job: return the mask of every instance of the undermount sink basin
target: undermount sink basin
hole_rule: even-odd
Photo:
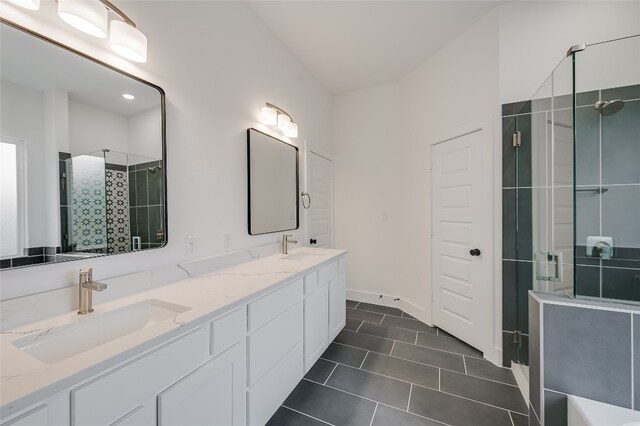
[[[320,256],[323,256],[323,253],[319,253],[312,251],[302,251],[294,253],[280,256],[284,260],[293,260],[298,261],[311,260],[315,259]]]
[[[183,306],[154,299],[150,299],[104,313],[95,312],[75,321],[61,326],[16,340],[13,345],[46,364],[52,364],[56,363],[124,336],[149,327],[162,321],[173,317],[190,309]]]

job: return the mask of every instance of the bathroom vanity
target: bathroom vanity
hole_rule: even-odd
[[[95,306],[95,311],[87,316],[72,312],[3,332],[0,336],[0,355],[2,359],[1,424],[6,425],[255,425],[264,425],[345,325],[345,251],[330,249],[297,249],[286,255],[275,255],[198,276]]]

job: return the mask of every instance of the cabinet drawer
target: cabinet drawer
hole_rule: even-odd
[[[334,278],[338,275],[338,263],[339,262],[335,261],[331,263],[320,268],[318,272],[318,286],[320,287],[326,285]]]
[[[249,304],[249,331],[255,330],[265,324],[270,320],[286,310],[293,305],[302,300],[303,294],[303,279],[301,278],[279,289],[274,291],[259,299]]]
[[[314,271],[304,276],[304,294],[307,295],[313,293],[318,286],[318,271]]]
[[[249,364],[248,381],[249,388],[255,384],[270,370],[298,343],[302,341],[303,327],[303,315],[302,302],[299,302],[284,313],[274,319],[248,337],[247,347]]]
[[[210,353],[213,357],[244,338],[246,331],[246,308],[243,307],[211,322],[211,346]]]
[[[346,269],[346,258],[347,257],[343,256],[338,260],[338,274],[341,274],[345,273]]]
[[[47,405],[43,404],[5,423],[2,423],[3,426],[45,426],[48,424]]]
[[[247,424],[252,425],[265,425],[278,408],[285,400],[289,394],[296,386],[303,376],[303,354],[302,343],[300,342],[253,388],[247,392],[248,412]]]
[[[71,391],[71,425],[93,425],[114,423],[133,410],[143,402],[156,395],[201,365],[209,357],[209,329],[205,327],[195,330],[124,365],[89,382]]]

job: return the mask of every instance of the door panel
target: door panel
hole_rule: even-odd
[[[308,172],[308,189],[311,199],[311,206],[309,210],[309,238],[318,241],[311,247],[320,247],[329,248],[333,247],[332,210],[332,199],[333,177],[332,162],[321,156],[309,151]]]
[[[486,303],[486,295],[491,292],[490,257],[482,253],[483,248],[491,250],[491,218],[485,203],[491,203],[491,170],[483,165],[482,130],[435,145],[431,146],[432,252],[433,316],[435,324],[473,346],[483,349],[492,314],[490,304]],[[477,248],[482,252],[479,256],[472,255],[470,251]]]

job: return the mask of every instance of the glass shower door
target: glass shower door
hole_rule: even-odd
[[[515,284],[515,332],[505,338],[513,338],[512,359],[525,367],[528,363],[528,290],[534,290],[571,295],[573,282],[573,129],[571,60],[563,60],[514,118],[513,151],[506,154],[512,158],[516,165],[514,187],[505,189],[507,198],[511,197],[515,210],[515,237],[514,258],[505,264],[505,273],[513,274]]]

